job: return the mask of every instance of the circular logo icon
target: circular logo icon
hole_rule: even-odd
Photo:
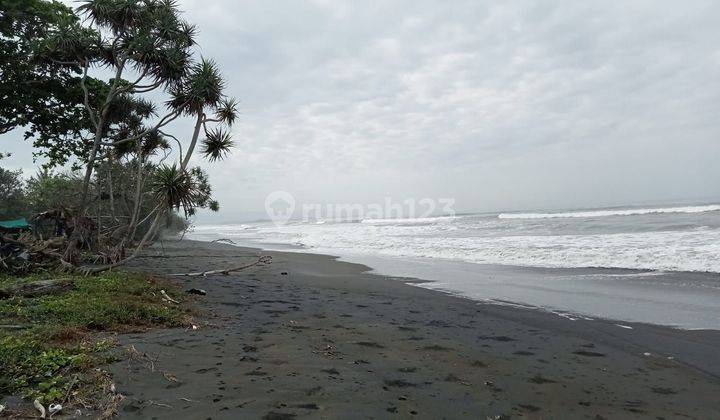
[[[265,200],[265,208],[268,215],[273,222],[277,225],[285,224],[292,216],[295,209],[295,199],[291,194],[285,191],[274,191],[267,196]]]

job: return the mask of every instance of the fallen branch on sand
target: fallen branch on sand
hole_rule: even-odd
[[[0,299],[7,299],[14,296],[25,297],[36,297],[46,295],[63,293],[68,291],[73,288],[73,284],[65,279],[51,279],[47,280],[42,280],[18,284],[0,290]]]
[[[196,277],[202,276],[204,277],[209,275],[220,274],[227,275],[232,272],[238,271],[256,266],[269,265],[272,261],[272,256],[261,256],[255,262],[236,267],[225,269],[203,271],[201,272],[185,273],[181,273],[169,274],[173,276]]]
[[[229,243],[234,245],[237,244],[233,241],[229,239],[225,238],[219,238],[221,239],[216,239],[210,242],[213,243],[217,243],[224,242]]]

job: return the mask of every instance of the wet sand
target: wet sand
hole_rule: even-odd
[[[409,279],[393,279],[366,273],[368,267],[337,261],[329,256],[268,251],[217,244],[186,241],[164,243],[164,254],[157,246],[134,264],[135,268],[159,274],[232,267],[254,260],[259,253],[273,255],[273,264],[232,274],[178,279],[184,286],[205,289],[208,296],[181,296],[196,301],[198,330],[162,330],[120,337],[121,343],[147,355],[145,360],[126,360],[111,366],[118,391],[126,396],[119,411],[122,418],[263,418],[267,419],[318,418],[549,418],[558,419],[677,418],[720,419],[720,333],[716,331],[687,331],[658,326],[622,322],[625,328],[612,321],[569,320],[547,312],[477,302],[406,284]]]

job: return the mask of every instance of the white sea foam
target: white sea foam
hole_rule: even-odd
[[[716,275],[679,275],[673,271],[720,272],[720,209],[720,205],[612,210],[613,215],[633,215],[633,217],[583,218],[577,214],[605,215],[610,209],[574,213],[571,217],[500,218],[495,214],[413,219],[372,219],[350,223],[329,220],[323,223],[293,221],[280,227],[270,222],[247,223],[240,225],[199,226],[188,236],[203,240],[227,238],[240,245],[338,255],[346,260],[360,262],[394,276],[413,276],[434,281],[419,285],[475,299],[504,302],[511,301],[555,311],[560,316],[576,319],[582,314],[619,320],[657,323],[693,328],[718,328],[720,284]],[[638,269],[644,271],[571,270],[567,271],[482,268],[465,263],[536,267],[567,268],[592,267]],[[617,328],[628,328],[623,322]]]
[[[626,216],[669,213],[701,213],[715,211],[720,211],[720,205],[715,204],[713,205],[691,206],[677,207],[655,208],[616,209],[608,210],[598,210],[550,213],[503,213],[497,216],[501,219],[537,219],[560,218],[590,218],[614,216]]]
[[[202,225],[196,226],[192,229],[197,232],[208,232],[231,231],[239,231],[255,229],[257,227],[246,224],[225,224],[223,225]]]
[[[414,224],[425,224],[436,223],[449,222],[458,218],[458,216],[440,216],[436,217],[412,218],[398,218],[376,219],[364,219],[360,222],[364,224],[379,225],[391,225]]]
[[[475,263],[560,268],[594,267],[673,271],[720,272],[720,211],[720,204],[688,207],[668,207],[661,209],[640,209],[612,210],[613,214],[637,214],[637,218],[588,222],[575,216],[571,219],[540,218],[532,220],[498,218],[494,215],[471,215],[407,219],[367,219],[359,223],[294,223],[278,226],[271,223],[251,223],[239,225],[198,226],[189,236],[205,240],[228,238],[247,245],[282,244],[301,247],[314,252],[344,255],[358,254],[394,257],[431,258]],[[607,210],[572,213],[576,214],[606,214]],[[683,213],[696,213],[696,216],[679,215]],[[636,273],[617,274],[630,277]],[[652,212],[663,215],[644,216]]]

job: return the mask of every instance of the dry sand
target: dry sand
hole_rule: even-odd
[[[461,418],[604,419],[633,418],[671,418],[720,419],[720,334],[716,331],[684,331],[656,326],[624,323],[634,329],[621,328],[610,321],[571,321],[546,312],[479,303],[408,285],[402,280],[367,274],[367,267],[338,261],[329,256],[264,251],[275,259],[271,265],[229,275],[177,279],[185,286],[206,289],[207,296],[181,296],[197,301],[202,327],[196,330],[162,330],[120,337],[123,346],[132,345],[154,362],[152,368],[141,361],[123,361],[112,366],[118,391],[127,396],[120,409],[121,418],[227,419],[248,418],[281,419],[304,418]],[[251,260],[262,251],[227,245],[185,241],[164,243],[164,255],[157,246],[134,265],[157,274],[231,267]]]

